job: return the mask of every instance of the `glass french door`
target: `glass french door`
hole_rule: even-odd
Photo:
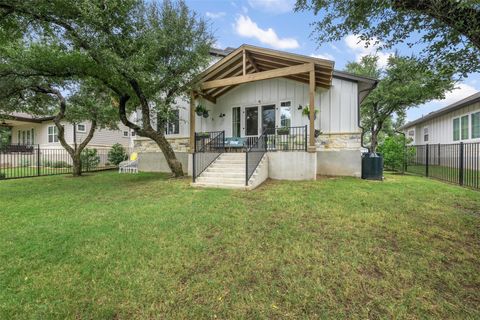
[[[264,105],[266,106],[262,106],[262,132],[264,132],[267,134],[273,134],[275,133],[276,121],[276,114],[275,105]]]
[[[258,134],[259,121],[258,106],[254,106],[256,107],[245,107],[245,135],[248,136],[257,136]]]
[[[240,116],[241,112],[240,107],[234,107],[232,110],[232,137],[240,137],[241,129],[241,118]]]

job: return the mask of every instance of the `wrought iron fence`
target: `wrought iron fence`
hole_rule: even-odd
[[[264,132],[261,136],[257,138],[256,142],[250,147],[246,151],[246,179],[245,183],[248,187],[248,182],[251,177],[255,171],[258,165],[267,151],[268,141],[268,135]]]
[[[193,182],[195,182],[196,178],[212,163],[224,152],[225,148],[225,131],[217,131],[215,132],[195,133],[195,151],[193,154]]]
[[[42,148],[38,145],[8,145],[0,148],[0,179],[10,179],[32,177],[62,174],[69,174],[73,172],[73,162],[71,157],[65,149],[57,147],[55,148]],[[81,157],[82,163],[82,172],[88,172],[112,169],[117,166],[109,163],[108,158],[109,148],[85,148],[82,153]]]
[[[411,173],[433,178],[464,186],[480,189],[480,143],[465,143],[461,142],[456,144],[432,144],[412,146],[407,146],[405,171]]]

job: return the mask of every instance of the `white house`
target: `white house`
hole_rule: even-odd
[[[407,137],[412,139],[411,144],[414,145],[437,144],[449,144],[463,142],[480,142],[480,91],[466,98],[441,109],[406,124],[400,130],[404,132]]]
[[[315,179],[317,175],[336,175],[361,176],[361,129],[359,125],[359,104],[376,85],[377,80],[334,70],[334,62],[327,60],[246,45],[242,45],[237,49],[223,53],[223,57],[201,74],[197,90],[191,93],[190,101],[178,101],[178,119],[166,125],[166,134],[183,166],[194,176],[195,184],[203,186],[254,187],[268,177],[275,179]],[[134,148],[139,154],[140,171],[168,171],[168,166],[157,145],[149,139],[135,137]],[[199,104],[208,110],[208,115],[197,115]],[[302,114],[304,109],[312,116],[308,117]],[[222,54],[221,50],[216,50],[216,57]]]
[[[3,116],[0,125],[11,128],[11,144],[17,146],[26,146],[37,145],[42,149],[63,149],[58,139],[57,133],[57,129],[53,121],[54,116],[44,117],[37,117],[24,113],[15,113]],[[97,129],[92,139],[88,144],[88,148],[106,149],[110,148],[113,144],[118,143],[128,149],[133,146],[132,131],[127,127],[119,122],[119,130]],[[74,125],[64,121],[65,137],[68,144],[73,145],[75,140],[79,144],[85,139],[88,134],[91,123],[87,121]]]

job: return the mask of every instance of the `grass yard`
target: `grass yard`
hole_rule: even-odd
[[[428,179],[412,176],[387,175],[385,182],[372,182],[351,178],[325,179],[307,182],[269,182],[253,192],[190,188],[188,180],[169,180],[162,174],[120,175],[114,172],[103,172],[76,179],[66,176],[54,176],[0,182],[0,319],[103,319],[294,318],[390,318],[403,319],[426,318],[480,318],[480,193]]]

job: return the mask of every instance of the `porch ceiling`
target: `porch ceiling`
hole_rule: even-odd
[[[213,102],[219,97],[241,84],[256,81],[281,77],[309,84],[310,80],[310,72],[314,70],[315,78],[315,87],[329,88],[331,86],[334,67],[334,62],[332,61],[294,54],[247,45],[243,45],[221,60],[200,74],[199,87],[200,88],[198,94]]]

